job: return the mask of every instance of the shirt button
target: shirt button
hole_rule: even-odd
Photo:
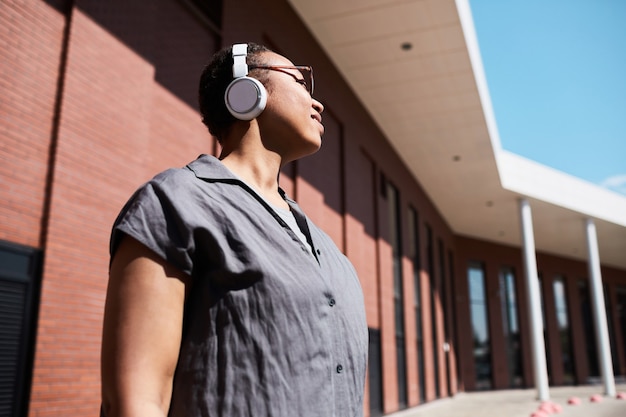
[[[317,254],[320,255],[321,255],[321,252],[318,248],[317,250]]]
[[[329,306],[333,307],[336,303],[336,302],[334,298],[330,298],[328,302]]]
[[[343,369],[342,365],[337,365],[336,370],[337,373],[342,373]]]

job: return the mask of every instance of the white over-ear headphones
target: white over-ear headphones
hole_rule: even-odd
[[[225,92],[225,104],[230,113],[236,118],[240,120],[251,120],[260,115],[266,106],[267,98],[267,91],[260,81],[252,77],[248,77],[247,52],[248,44],[236,44],[232,46],[233,66],[233,80],[228,86]]]

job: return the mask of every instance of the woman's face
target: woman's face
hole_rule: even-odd
[[[263,142],[267,148],[277,152],[282,156],[285,163],[316,152],[321,147],[321,137],[324,131],[321,116],[324,108],[322,104],[313,98],[302,84],[298,83],[294,77],[300,80],[304,77],[297,69],[268,70],[263,68],[251,71],[252,75],[258,71],[266,71],[261,78],[263,80],[268,93],[268,98],[266,108],[257,118]],[[262,53],[262,60],[264,65],[273,66],[293,66],[294,64],[286,58],[273,52]]]

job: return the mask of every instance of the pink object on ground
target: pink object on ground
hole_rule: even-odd
[[[626,392],[621,392],[617,394],[616,398],[619,399],[626,399]]]
[[[548,415],[547,413],[541,410],[537,410],[531,414],[531,417],[547,417]]]
[[[550,402],[543,402],[539,407],[539,411],[542,411],[546,413],[547,414],[552,414],[553,412],[553,406],[554,404]]]
[[[540,405],[539,410],[541,410],[548,414],[557,414],[562,412],[562,406],[557,403],[550,401],[545,401]]]
[[[573,405],[579,405],[581,402],[580,398],[576,397],[570,397],[568,400],[568,404]]]
[[[552,404],[553,412],[554,414],[558,414],[562,412],[562,406],[559,404],[554,403]]]
[[[595,402],[597,403],[602,401],[603,400],[602,396],[598,394],[595,394],[591,396],[590,399],[591,402]]]

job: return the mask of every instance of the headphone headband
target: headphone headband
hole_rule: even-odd
[[[248,44],[236,44],[232,46],[233,66],[232,73],[233,71],[233,78],[239,78],[248,75],[247,54]]]

